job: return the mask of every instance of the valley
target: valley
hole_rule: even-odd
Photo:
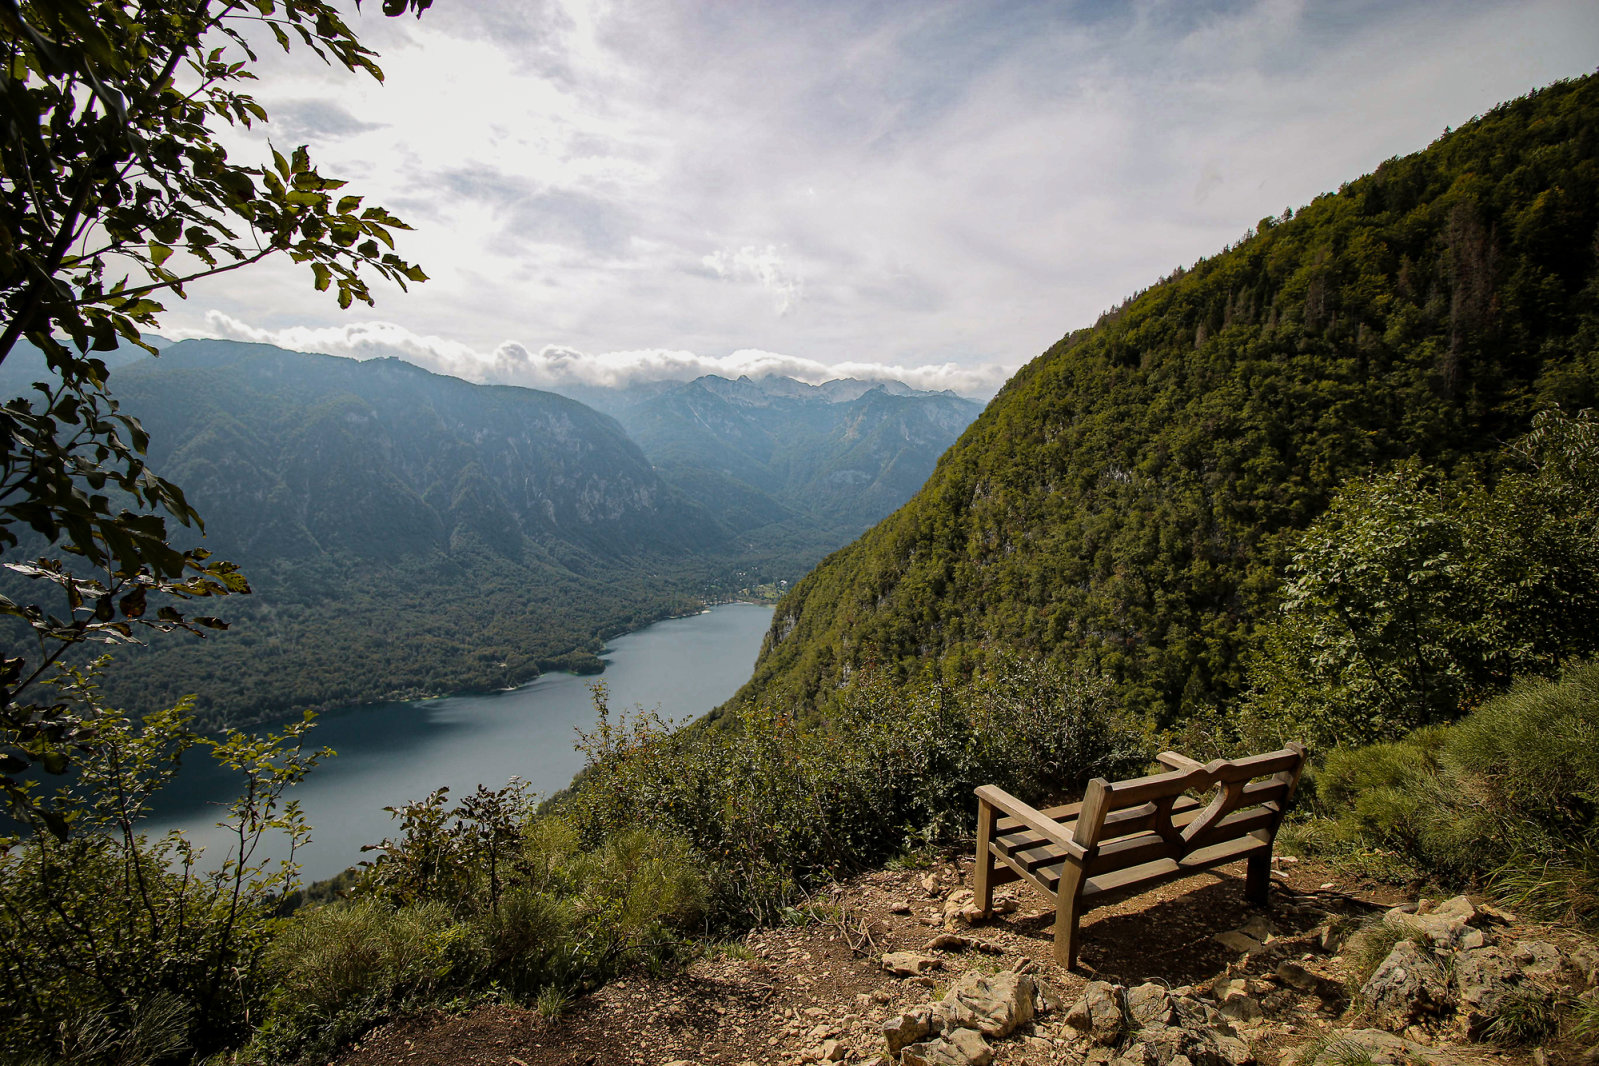
[[[187,341],[166,346],[157,359],[123,351],[113,372],[115,395],[151,436],[150,465],[183,488],[206,522],[204,537],[184,530],[177,540],[240,564],[254,591],[218,606],[231,628],[202,640],[179,636],[121,648],[104,684],[109,698],[142,713],[195,695],[195,712],[208,728],[234,727],[353,704],[514,687],[553,669],[597,673],[604,640],[664,618],[696,612],[706,603],[771,595],[909,496],[980,406],[957,397],[846,381],[819,388],[786,379],[734,382],[714,377],[658,389],[648,402],[624,393],[610,397],[624,422],[561,395],[522,388],[471,384],[388,358],[363,362],[227,341]],[[19,359],[5,380],[15,390],[41,362]]]

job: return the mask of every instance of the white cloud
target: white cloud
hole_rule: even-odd
[[[474,381],[547,388],[571,385],[615,387],[658,381],[687,381],[710,373],[725,377],[780,375],[815,384],[846,377],[875,381],[900,381],[922,390],[950,390],[976,399],[989,399],[1014,369],[993,364],[902,365],[853,360],[830,363],[757,349],[741,349],[722,356],[702,355],[691,351],[655,348],[589,354],[567,347],[551,345],[535,350],[509,340],[486,352],[434,335],[419,335],[391,322],[363,322],[330,327],[291,326],[278,329],[257,327],[217,312],[211,312],[205,329],[168,331],[171,341],[207,337],[273,344],[287,349],[363,359],[396,356],[430,370]]]
[[[416,226],[399,243],[434,279],[405,295],[379,287],[380,308],[340,315],[298,267],[268,264],[201,284],[162,321],[167,331],[208,331],[207,311],[271,331],[310,330],[380,344],[390,328],[443,364],[531,374],[542,353],[786,352],[816,365],[1013,367],[1167,272],[1236,239],[1262,216],[1297,206],[1507,99],[1553,79],[1591,71],[1599,8],[1586,0],[1322,3],[1311,0],[1142,0],[1138,4],[870,5],[824,0],[794,6],[642,0],[478,0],[434,7],[420,20],[361,15],[356,27],[382,55],[383,87],[305,61],[271,58],[257,93],[282,121],[275,136],[304,135],[323,168]],[[235,156],[252,159],[262,150],[242,133],[227,142]],[[529,359],[497,352],[505,338],[518,338]]]
[[[769,245],[763,248],[746,246],[735,251],[719,250],[702,258],[702,263],[724,279],[754,281],[773,294],[776,299],[775,309],[779,315],[790,314],[797,306],[803,293],[803,280],[796,268],[786,261],[777,247]]]

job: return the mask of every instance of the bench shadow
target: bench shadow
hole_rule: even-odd
[[[1139,895],[1123,898],[1108,908],[1089,912],[1083,919],[1078,969],[1081,976],[1133,986],[1152,980],[1175,987],[1209,980],[1221,973],[1238,955],[1215,940],[1217,934],[1237,928],[1258,915],[1264,915],[1282,936],[1304,932],[1315,924],[1312,918],[1283,906],[1260,907],[1246,902],[1241,863],[1237,875],[1228,868],[1208,871]],[[1016,932],[1052,943],[1053,913],[1013,922]],[[1274,888],[1273,903],[1294,898]]]

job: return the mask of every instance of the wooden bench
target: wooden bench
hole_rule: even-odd
[[[1091,781],[1082,802],[1038,811],[991,784],[978,787],[978,830],[974,892],[985,918],[991,912],[993,886],[1025,878],[1056,902],[1055,956],[1067,969],[1076,965],[1081,914],[1116,897],[1217,866],[1247,858],[1246,899],[1264,905],[1268,896],[1272,844],[1288,802],[1297,786],[1305,758],[1305,746],[1292,742],[1282,750],[1235,760],[1216,760],[1204,765],[1174,752],[1163,752],[1156,758],[1171,771],[1121,782]],[[1207,803],[1196,797],[1214,789],[1216,794]]]

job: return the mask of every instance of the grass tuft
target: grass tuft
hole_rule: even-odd
[[[1525,1047],[1540,1044],[1556,1034],[1559,1027],[1559,1015],[1552,997],[1539,990],[1523,988],[1508,993],[1501,1002],[1496,1016],[1484,1031],[1484,1041],[1505,1047]]]

